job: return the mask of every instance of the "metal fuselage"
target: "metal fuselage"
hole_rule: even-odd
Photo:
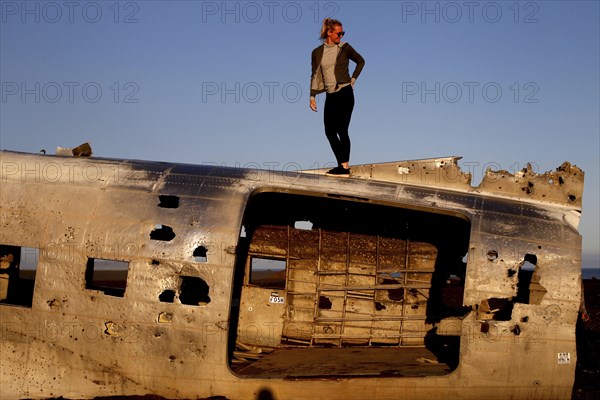
[[[0,305],[0,399],[98,396],[155,394],[168,398],[223,397],[242,400],[268,394],[277,399],[450,398],[477,399],[570,399],[576,363],[575,327],[581,300],[581,237],[577,230],[584,173],[571,165],[549,174],[490,172],[480,187],[470,187],[456,171],[455,158],[362,166],[353,169],[354,178],[327,177],[319,171],[291,173],[141,161],[45,156],[2,151],[0,191],[1,298]],[[360,354],[346,360],[344,368],[309,366],[300,372],[297,362],[287,373],[270,375],[268,367],[254,374],[260,364],[246,355],[285,349],[313,356],[322,351],[333,360],[349,348]],[[280,259],[285,266],[281,285],[273,287],[252,281],[250,259],[261,254],[264,259]],[[349,368],[380,351],[406,355],[412,374],[401,365],[394,374],[375,366],[367,373]],[[427,350],[430,337],[455,337],[455,364],[425,357],[409,360],[412,351]],[[460,312],[446,312],[444,293],[454,279],[460,292]],[[294,252],[296,235],[314,235],[318,253]],[[405,246],[401,265],[393,266],[385,279],[383,265],[396,257],[394,243]],[[338,234],[348,239],[340,248],[340,261],[327,252],[327,240],[334,241]],[[124,279],[101,278],[105,262],[115,262]],[[271,243],[267,233],[282,231],[285,238]],[[313,227],[299,229],[294,223],[309,220]],[[291,325],[308,327],[305,333],[291,332]],[[356,251],[352,241],[364,243],[364,252]],[[344,277],[337,283],[325,277],[337,274]],[[242,368],[235,362],[241,352]]]

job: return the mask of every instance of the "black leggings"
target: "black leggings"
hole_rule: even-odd
[[[324,119],[325,133],[335,155],[338,164],[349,162],[351,145],[348,130],[354,105],[354,97],[352,85],[348,85],[337,92],[333,93],[327,93],[324,108]]]

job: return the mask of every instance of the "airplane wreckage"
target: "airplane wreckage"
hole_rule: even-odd
[[[568,399],[571,395],[577,358],[575,328],[582,297],[580,220],[584,172],[566,162],[554,171],[538,174],[529,167],[515,173],[487,170],[479,187],[470,186],[471,174],[461,171],[454,157],[353,166],[351,178],[327,177],[324,170],[284,172],[158,162],[40,155],[1,151],[0,230],[0,393],[1,399],[151,395],[174,398],[362,399],[366,397],[414,399]]]

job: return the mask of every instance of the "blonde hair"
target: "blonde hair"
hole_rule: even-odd
[[[326,18],[323,20],[322,27],[320,33],[320,39],[325,40],[323,39],[327,39],[328,31],[331,30],[335,29],[335,26],[340,25],[341,27],[342,23],[338,20],[330,18]]]

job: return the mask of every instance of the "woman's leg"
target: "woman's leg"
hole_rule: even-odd
[[[339,137],[339,153],[341,161],[338,159],[338,163],[344,166],[344,168],[348,168],[348,164],[350,157],[351,143],[348,130],[354,105],[355,101],[352,87],[348,85],[339,92],[339,97],[338,122],[337,133]]]
[[[338,93],[327,93],[324,108],[324,121],[325,133],[338,164],[340,165],[344,156],[341,151],[340,140],[338,137],[339,117],[339,102]]]
[[[348,130],[354,105],[354,98],[352,86],[348,85],[336,93],[327,94],[324,109],[324,117],[325,133],[336,158],[337,163],[347,169],[350,155],[350,147],[351,145]]]

